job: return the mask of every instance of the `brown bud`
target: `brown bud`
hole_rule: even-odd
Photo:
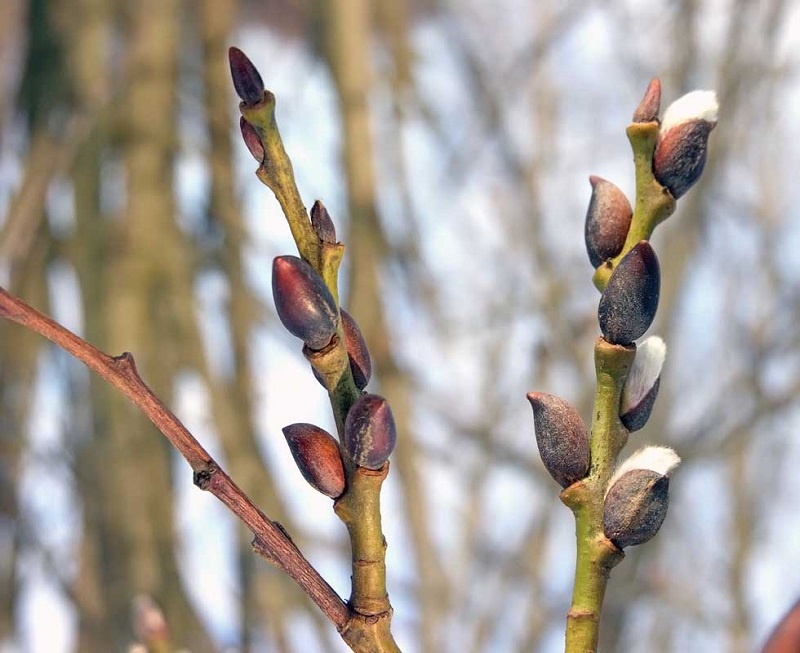
[[[132,620],[134,632],[139,642],[152,649],[163,648],[169,641],[169,631],[162,610],[150,596],[145,594],[140,594],[134,598],[132,606]]]
[[[262,101],[264,96],[265,88],[261,77],[258,71],[246,55],[239,49],[232,46],[229,50],[229,61],[231,74],[235,90],[237,94],[246,105],[251,106],[255,105]]]
[[[669,477],[648,469],[634,469],[620,476],[609,490],[605,499],[603,518],[603,527],[605,535],[620,549],[644,543],[652,538],[659,530],[666,516],[668,504]]]
[[[797,653],[800,649],[800,601],[797,601],[794,605],[782,619],[772,632],[761,653]]]
[[[627,345],[643,335],[652,323],[657,310],[660,291],[660,269],[655,252],[647,241],[640,241],[621,260],[611,276],[599,302],[598,313],[599,325],[605,339],[612,344]]]
[[[262,141],[254,127],[242,117],[240,117],[240,129],[244,142],[251,154],[259,164],[263,163],[265,156],[265,152]]]
[[[592,266],[596,268],[606,260],[615,257],[623,249],[632,218],[632,209],[627,197],[616,185],[602,178],[592,175],[589,179],[592,186],[592,194],[585,222],[585,243]]]
[[[362,391],[370,381],[372,369],[370,354],[366,343],[357,322],[347,311],[341,308],[342,325],[353,379],[357,388]]]
[[[317,236],[321,242],[331,244],[336,244],[337,240],[335,226],[326,208],[320,200],[316,200],[311,209],[310,216],[312,226]]]
[[[653,173],[658,182],[667,188],[675,199],[682,197],[695,183],[701,177],[707,158],[707,147],[709,135],[716,124],[702,120],[695,120],[682,123],[672,128],[659,139],[653,159]]]
[[[283,432],[293,457],[302,475],[309,484],[324,495],[334,499],[338,497],[344,492],[345,484],[345,475],[338,443],[328,432],[314,425],[305,423],[298,423],[284,427]]]
[[[383,466],[394,449],[397,437],[396,427],[390,406],[384,398],[373,394],[363,394],[352,406],[346,415],[344,442],[345,449],[357,466],[378,471]]]
[[[653,78],[649,84],[644,96],[633,115],[632,122],[638,123],[654,122],[658,120],[660,110],[661,98],[661,84],[659,78]]]
[[[533,410],[536,440],[541,457],[545,467],[554,479],[564,488],[585,477],[589,471],[590,460],[589,440],[582,420],[575,408],[559,397],[550,394],[530,392],[527,396]]]
[[[288,331],[303,341],[309,349],[319,350],[329,344],[337,328],[337,308],[334,298],[321,277],[306,261],[295,256],[287,255],[274,258],[272,284],[274,301],[279,318]]]

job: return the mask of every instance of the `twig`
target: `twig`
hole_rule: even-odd
[[[258,544],[254,549],[268,561],[278,565],[304,590],[336,627],[341,633],[352,619],[346,604],[305,558],[281,527],[263,514],[215,461],[164,403],[151,391],[138,374],[133,356],[128,351],[116,357],[106,354],[53,320],[44,315],[0,287],[0,316],[21,325],[46,338],[79,360],[116,388],[145,414],[181,454],[191,466],[195,485],[213,494],[252,531]]]

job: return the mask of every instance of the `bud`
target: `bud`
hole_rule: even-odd
[[[564,488],[585,477],[588,473],[590,462],[589,440],[582,420],[575,408],[559,397],[548,394],[531,392],[526,395],[533,409],[536,440],[544,466],[554,479]]]
[[[372,369],[370,354],[366,343],[357,322],[349,313],[341,308],[342,325],[353,379],[357,388],[362,391],[370,381]]]
[[[312,424],[302,423],[296,423],[283,428],[283,432],[293,457],[301,473],[307,482],[318,491],[327,496],[334,499],[338,497],[345,491],[345,474],[338,443],[333,436],[326,431]]]
[[[661,84],[659,78],[653,78],[649,84],[644,96],[633,115],[632,121],[635,123],[644,123],[657,121],[660,110],[661,96]]]
[[[665,518],[668,506],[669,475],[681,461],[672,449],[664,447],[647,447],[635,453],[621,464],[611,479],[605,497],[603,520],[604,534],[620,549],[644,543],[649,540],[657,533]]]
[[[635,358],[622,390],[620,406],[620,419],[627,430],[631,432],[641,429],[648,421],[657,396],[660,383],[660,377],[666,353],[666,346],[663,340],[657,336],[651,336],[646,339],[638,346]]]
[[[800,601],[797,601],[771,633],[769,638],[760,653],[795,653],[800,650]]]
[[[229,50],[229,61],[231,74],[235,90],[237,94],[246,105],[253,106],[262,101],[265,92],[265,88],[261,77],[258,71],[246,55],[239,49],[232,46]]]
[[[384,398],[373,394],[364,394],[352,405],[346,416],[345,424],[344,447],[356,465],[373,470],[378,470],[385,464],[394,449],[397,437],[396,427],[390,406]]]
[[[169,631],[163,613],[160,608],[150,596],[145,594],[140,594],[135,597],[132,604],[132,621],[133,629],[138,641],[147,646],[153,648],[165,645],[169,640]]]
[[[714,91],[693,91],[676,100],[666,111],[660,130],[653,161],[653,173],[658,182],[667,188],[676,200],[684,195],[699,178],[703,171],[706,162],[708,137],[710,133],[716,125],[718,113],[718,103]]]
[[[295,256],[287,255],[274,258],[273,266],[272,288],[275,304],[279,318],[288,331],[303,341],[309,349],[320,350],[330,343],[337,326],[337,308],[334,298],[321,277],[307,262]]]
[[[311,209],[310,216],[312,226],[317,236],[321,242],[331,244],[336,244],[337,240],[335,226],[326,208],[320,200],[316,200]]]
[[[263,163],[265,156],[265,152],[263,144],[256,130],[244,117],[240,117],[240,129],[244,142],[251,154],[259,164]]]
[[[643,335],[651,324],[657,311],[660,289],[660,267],[655,253],[648,241],[640,241],[623,257],[612,274],[599,302],[598,317],[600,328],[606,341],[613,344],[627,345]]]
[[[616,185],[602,178],[593,175],[589,177],[592,188],[592,194],[585,222],[585,239],[587,251],[592,265],[595,269],[606,260],[614,257],[622,251],[631,222],[632,210],[627,197]]]

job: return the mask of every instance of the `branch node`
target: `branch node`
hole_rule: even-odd
[[[200,489],[206,491],[210,491],[213,479],[219,470],[218,465],[212,461],[208,461],[204,467],[194,471],[193,476],[193,483]]]

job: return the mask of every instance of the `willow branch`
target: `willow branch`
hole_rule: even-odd
[[[350,611],[344,602],[307,560],[277,522],[270,521],[225,472],[173,413],[150,389],[139,376],[133,356],[127,352],[115,357],[105,353],[0,287],[0,316],[23,326],[47,339],[79,360],[118,390],[147,416],[187,461],[192,469],[194,482],[199,488],[210,492],[247,526],[254,536],[254,550],[267,560],[283,569],[308,595],[338,629],[342,632],[351,620]]]

